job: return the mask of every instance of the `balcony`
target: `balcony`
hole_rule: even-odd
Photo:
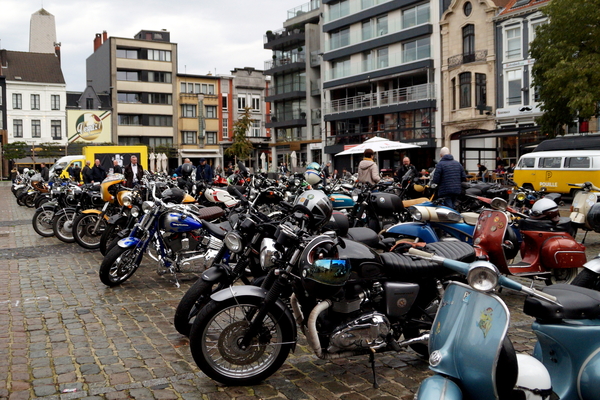
[[[311,1],[302,5],[296,7],[287,11],[287,20],[289,20],[298,17],[315,10],[319,9],[321,4],[320,0],[311,0]]]
[[[264,43],[264,48],[267,49],[281,48],[290,47],[294,45],[300,45],[304,44],[305,40],[305,36],[304,27],[299,28],[289,29],[283,29],[276,31],[267,31],[267,32],[263,39]]]
[[[390,90],[334,100],[324,104],[325,114],[335,114],[376,108],[386,106],[402,104],[426,100],[432,100],[436,98],[435,88],[435,84],[431,83],[415,86]]]
[[[347,3],[348,5],[344,7],[337,8],[332,12],[331,7],[325,15],[324,19],[326,23],[351,15],[355,14],[365,9],[369,8],[385,3],[392,1],[393,0],[367,0],[365,1],[351,1]]]
[[[305,69],[306,58],[306,54],[303,52],[296,52],[289,54],[280,56],[264,62],[264,70],[266,74],[267,71],[276,70],[301,69]]]
[[[468,54],[462,54],[453,56],[448,58],[448,67],[451,68],[457,67],[461,65],[469,63],[482,61],[486,61],[488,53],[487,50],[479,50],[474,53]]]

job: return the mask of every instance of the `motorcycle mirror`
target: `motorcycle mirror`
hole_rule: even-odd
[[[507,207],[507,202],[506,200],[499,197],[495,197],[491,202],[491,206],[494,210],[495,209],[502,211],[506,211]]]

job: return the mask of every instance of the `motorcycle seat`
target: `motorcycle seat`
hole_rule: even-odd
[[[550,220],[539,220],[528,218],[524,219],[519,222],[519,229],[523,231],[532,231],[555,232],[564,232],[568,233],[572,236],[574,236],[575,229],[572,225],[572,220],[568,217],[560,217],[559,221],[555,222]]]
[[[564,319],[571,319],[575,320],[586,319],[596,319],[600,318],[600,292],[594,290],[567,284],[557,284],[543,288],[543,291],[556,297],[560,305],[558,305],[535,298],[529,296],[525,301],[523,311],[526,314],[536,318],[539,322],[554,323],[558,322]]]
[[[379,238],[376,232],[369,228],[365,227],[354,227],[348,229],[346,236],[347,238],[364,244],[372,248],[377,248],[379,244]]]
[[[220,207],[216,206],[212,206],[210,207],[198,208],[198,209],[194,211],[194,214],[201,219],[206,220],[213,220],[220,217],[224,215],[224,210]]]
[[[418,279],[435,277],[439,277],[452,274],[452,271],[436,263],[426,260],[415,258],[407,254],[400,254],[393,252],[388,252],[380,255],[385,268],[385,274],[392,279],[406,280],[407,279]],[[424,246],[423,250],[443,257],[466,262],[472,262],[475,258],[475,252],[473,247],[469,243],[455,241],[449,242],[438,242],[430,243]]]
[[[227,221],[220,223],[212,223],[205,220],[201,220],[204,229],[205,229],[213,236],[221,240],[223,240],[227,232],[229,232],[232,228],[229,222]]]
[[[429,201],[429,199],[424,197],[419,198],[406,200],[403,200],[403,206],[406,208],[410,206],[412,206],[424,203]]]

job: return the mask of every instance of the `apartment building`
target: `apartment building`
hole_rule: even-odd
[[[379,165],[382,170],[394,170],[401,162],[403,156],[408,155],[418,168],[428,168],[436,157],[437,138],[440,134],[440,115],[437,101],[440,70],[437,58],[440,49],[439,34],[439,2],[433,1],[418,2],[403,0],[323,0],[323,27],[325,47],[323,53],[322,75],[324,95],[323,112],[326,131],[325,153],[332,156],[375,135],[397,141],[416,144],[421,148],[404,151],[390,151],[379,154]],[[342,156],[333,158],[337,169],[346,168],[355,172],[361,157]]]
[[[165,30],[158,31],[142,30],[132,38],[108,37],[106,31],[101,34],[96,34],[94,41],[94,52],[86,59],[86,74],[88,82],[99,93],[109,93],[113,107],[112,130],[112,142],[122,145],[145,144],[151,147],[161,146],[178,147],[181,142],[177,122],[178,111],[177,106],[178,91],[177,80],[177,44],[170,42],[170,33]]]

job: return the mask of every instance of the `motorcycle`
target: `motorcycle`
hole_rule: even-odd
[[[76,217],[84,210],[101,208],[104,204],[100,191],[100,183],[88,184],[81,186],[73,185],[69,185],[67,189],[67,197],[70,203],[75,203],[75,206],[69,207],[65,207],[55,212],[52,222],[54,236],[65,243],[72,243],[76,241],[73,235],[73,223]]]
[[[430,260],[466,276],[468,285],[452,281],[446,289],[429,336],[430,369],[436,373],[422,382],[414,399],[418,400],[441,399],[451,400],[470,399],[484,400],[505,399],[535,399],[588,400],[597,399],[600,379],[600,292],[563,284],[546,287],[541,291],[527,287],[505,276],[492,264],[481,260],[468,264],[409,248],[409,253],[424,260]],[[523,311],[536,319],[531,327],[538,338],[533,355],[517,354],[507,334],[510,316],[508,308],[496,291],[499,287],[527,294]],[[498,227],[504,222],[496,221]]]

